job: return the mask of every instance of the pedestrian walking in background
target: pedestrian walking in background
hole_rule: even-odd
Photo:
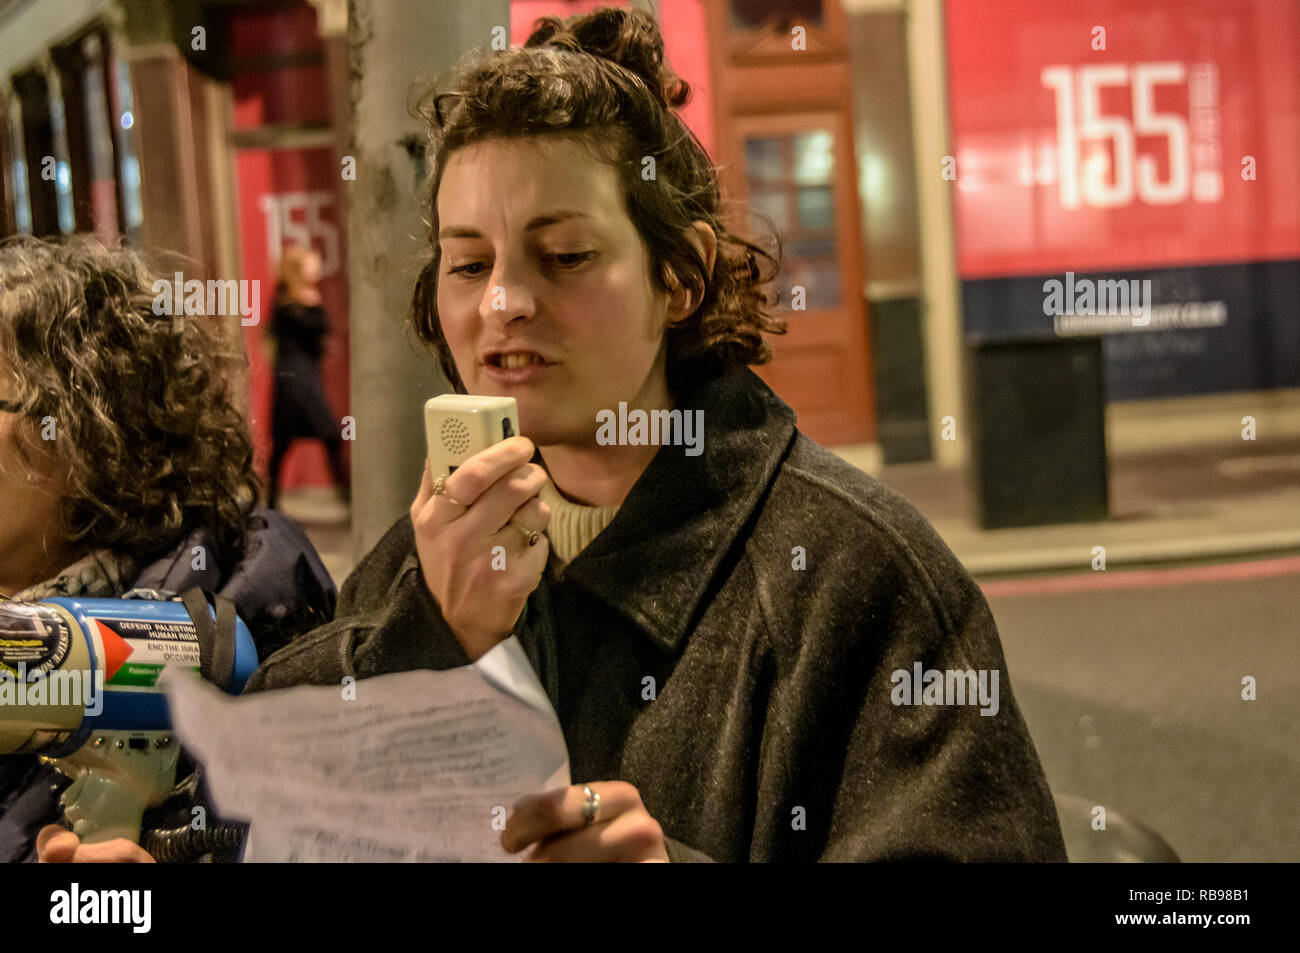
[[[277,271],[277,283],[271,329],[275,349],[272,421],[272,450],[269,473],[269,506],[276,507],[279,497],[281,470],[286,453],[295,439],[307,438],[321,440],[326,448],[332,479],[342,489],[345,501],[350,499],[349,478],[342,459],[342,438],[339,423],[324,393],[320,364],[328,327],[328,318],[322,306],[319,288],[321,261],[316,253],[299,245],[284,249]]]

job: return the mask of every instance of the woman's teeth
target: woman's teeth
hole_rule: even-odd
[[[504,368],[512,368],[526,366],[537,361],[537,356],[533,354],[508,354],[500,356],[500,366]]]

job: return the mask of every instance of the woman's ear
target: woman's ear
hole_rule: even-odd
[[[706,263],[705,273],[711,276],[715,265],[718,241],[716,235],[710,225],[702,220],[696,220],[686,232],[686,236]]]
[[[715,265],[717,249],[717,238],[711,226],[703,220],[696,220],[685,232],[685,236],[705,265],[705,274],[711,276]],[[673,322],[682,320],[696,309],[702,300],[703,290],[684,286],[673,272],[669,269],[669,283],[673,288],[670,320]]]

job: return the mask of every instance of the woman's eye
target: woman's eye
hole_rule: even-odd
[[[453,267],[449,269],[450,273],[455,274],[462,274],[468,277],[476,277],[481,275],[481,272],[471,272],[471,269],[484,267],[483,263],[479,262],[473,262],[464,265]]]
[[[595,257],[595,251],[588,251],[584,252],[558,253],[548,256],[548,257],[561,267],[568,268],[575,267]]]

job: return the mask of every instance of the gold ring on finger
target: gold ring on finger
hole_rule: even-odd
[[[518,527],[525,537],[529,546],[534,546],[538,542],[542,535],[540,531],[533,530],[529,530],[519,525]]]
[[[432,495],[437,496],[443,496],[450,502],[459,506],[466,505],[447,494],[446,489],[446,485],[447,473],[437,477],[433,484],[432,491]]]

